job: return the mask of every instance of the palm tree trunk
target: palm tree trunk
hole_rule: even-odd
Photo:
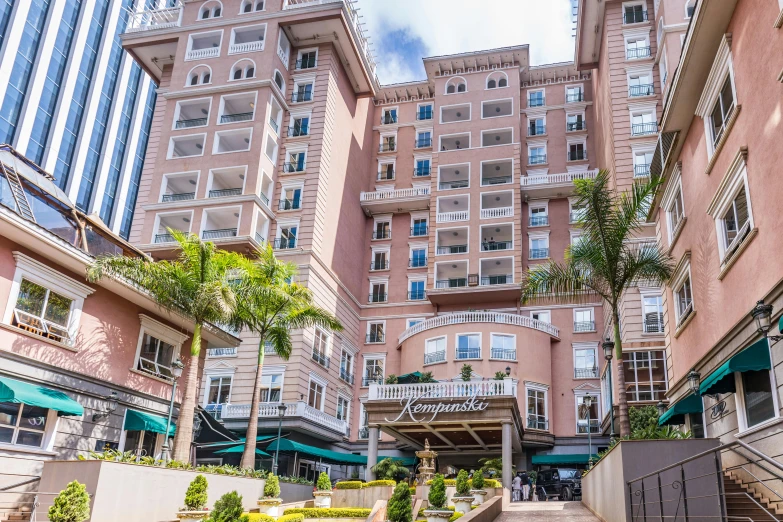
[[[612,308],[613,322],[613,327],[615,347],[615,356],[617,372],[617,380],[619,411],[620,437],[630,436],[631,431],[629,419],[625,380],[623,360],[622,340],[620,331],[619,314],[616,306]]]
[[[262,371],[264,360],[264,336],[262,335],[259,340],[258,351],[258,361],[248,421],[245,445],[240,465],[241,468],[255,468],[255,457],[256,441],[258,429],[258,423],[260,395],[262,380]]]
[[[183,397],[180,407],[172,457],[174,461],[189,462],[193,427],[193,419],[196,402],[196,397],[199,385],[199,356],[201,348],[201,324],[197,323],[194,328],[191,347],[191,355],[189,359]]]

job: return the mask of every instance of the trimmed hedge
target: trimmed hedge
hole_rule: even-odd
[[[394,487],[397,483],[393,480],[376,480],[364,483],[363,487],[365,488],[369,487],[386,486],[390,486]]]
[[[456,512],[449,518],[449,522],[454,522],[458,519],[462,517],[464,514],[461,512]]]
[[[335,489],[342,490],[357,489],[361,489],[371,487],[390,486],[394,487],[397,483],[393,480],[376,480],[368,482],[354,481],[345,481],[336,483],[334,490]]]
[[[484,479],[484,488],[496,488],[501,487],[500,481],[493,479]],[[444,482],[447,487],[456,487],[456,479],[445,479]],[[426,481],[426,485],[431,486],[432,480]],[[472,480],[468,481],[472,488]]]
[[[301,514],[297,514],[283,515],[277,518],[277,519],[266,514],[258,513],[248,513],[244,515],[247,516],[247,522],[275,522],[276,519],[278,522],[303,522],[305,517]]]
[[[371,509],[365,508],[289,508],[284,511],[284,515],[295,514],[300,514],[307,518],[366,518],[371,514]]]

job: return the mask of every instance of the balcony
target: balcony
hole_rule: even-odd
[[[574,122],[567,122],[566,132],[571,132],[582,131],[587,129],[586,122],[583,120],[578,120]]]
[[[508,361],[516,361],[516,349],[493,348],[490,349],[490,358],[493,359]]]
[[[657,122],[647,122],[645,123],[640,123],[632,124],[631,131],[631,136],[642,136],[656,134],[657,132]]]
[[[368,302],[373,303],[384,303],[388,301],[388,293],[374,292],[370,294],[369,293]]]
[[[481,164],[481,186],[492,186],[508,184],[512,183],[513,179],[513,161],[509,160],[501,160],[497,161],[485,162]]]
[[[374,240],[380,240],[391,239],[391,233],[390,229],[386,228],[381,228],[383,229],[378,229],[373,231],[372,238]]]
[[[582,149],[575,150],[569,150],[567,153],[567,161],[580,161],[588,159],[586,150]]]
[[[432,147],[432,138],[430,137],[420,137],[415,139],[414,144],[414,148],[419,149],[424,148],[428,148]]]
[[[513,284],[513,274],[505,274],[504,275],[500,275],[482,276],[480,279],[480,286],[489,286],[500,285]]]
[[[639,178],[644,177],[648,177],[650,174],[650,164],[638,164],[634,166],[634,177]]]
[[[436,223],[446,223],[466,221],[469,220],[469,211],[454,211],[452,212],[438,212],[436,216]]]
[[[566,103],[572,103],[581,102],[585,101],[584,93],[580,91],[576,91],[578,92],[569,92],[566,96]]]
[[[528,157],[528,165],[542,165],[547,163],[547,154],[533,154]]]
[[[353,385],[355,381],[354,375],[347,369],[343,367],[341,367],[339,373],[339,378],[343,381],[351,385]]]
[[[207,193],[209,198],[219,198],[224,197],[237,196],[242,194],[242,187],[238,188],[233,188],[223,189],[211,190]]]
[[[252,135],[252,128],[243,128],[243,129],[219,131],[215,133],[215,141],[213,154],[219,154],[249,151]]]
[[[226,228],[222,229],[205,229],[202,233],[202,239],[206,240],[223,239],[223,238],[236,237],[237,235],[237,228]]]
[[[446,360],[446,354],[445,350],[435,351],[437,352],[424,353],[424,365],[433,364],[447,361]]]
[[[220,48],[222,37],[221,32],[211,32],[190,37],[190,44],[186,54],[185,59],[187,61],[218,57],[220,56]]]
[[[187,172],[189,173],[169,174],[164,175],[162,186],[161,202],[171,202],[186,201],[195,199],[195,192],[199,177],[198,172]]]
[[[512,129],[503,129],[499,130],[494,130],[482,131],[481,136],[481,147],[489,147],[503,145],[510,145],[513,141],[513,133]]]
[[[182,193],[175,193],[163,194],[162,198],[162,202],[172,202],[189,200],[193,200],[195,197],[195,192],[186,192]]]
[[[414,178],[419,177],[427,177],[431,175],[431,170],[429,166],[425,167],[418,167],[414,168],[413,172],[413,176]]]
[[[574,368],[574,379],[593,379],[598,378],[598,370],[595,366],[591,368]]]
[[[182,6],[178,1],[176,6],[162,9],[153,9],[140,11],[130,12],[126,28],[126,33],[130,33],[159,30],[174,27],[179,27],[181,23]]]
[[[362,379],[362,387],[367,387],[371,385],[372,384],[383,384],[384,378],[383,380],[383,376],[363,376]]]
[[[218,348],[209,348],[207,351],[207,358],[226,357],[232,357],[237,355],[238,351],[238,347],[222,347]]]
[[[210,172],[210,179],[207,194],[208,198],[217,198],[237,196],[242,195],[245,176],[245,171],[244,167],[229,167],[231,168],[215,169]]]
[[[471,118],[471,104],[466,104],[464,105],[458,105],[441,107],[441,120],[442,124],[469,121]]]
[[[481,251],[485,252],[490,251],[512,250],[513,232],[513,226],[509,224],[502,225],[485,225],[480,228]]]
[[[426,186],[392,190],[380,190],[372,192],[362,192],[360,195],[360,202],[367,215],[371,215],[377,213],[396,213],[429,208],[430,196],[430,188]]]
[[[579,179],[593,179],[597,176],[598,169],[570,172],[551,174],[539,174],[521,177],[521,187],[523,192],[532,196],[544,198],[557,196],[562,197],[572,194],[575,187],[574,180]]]
[[[370,263],[370,271],[377,271],[388,270],[390,266],[389,261],[387,260],[377,260]]]
[[[205,134],[197,134],[199,135],[179,136],[172,136],[170,140],[169,147],[168,158],[173,159],[177,159],[203,155],[204,144],[206,136]]]
[[[636,97],[651,96],[655,94],[654,88],[654,84],[639,84],[635,85],[630,85],[629,90],[628,97]]]
[[[645,10],[633,10],[627,9],[624,14],[623,23],[627,25],[639,23],[644,22],[648,20],[648,12]]]
[[[292,403],[286,403],[287,407],[282,422],[287,430],[298,421],[303,422],[315,427],[322,433],[324,429],[341,439],[346,432],[347,423],[308,405],[303,400]],[[238,429],[241,425],[236,420],[248,420],[251,404],[224,404],[222,410],[222,420],[231,427]],[[258,414],[260,425],[271,428],[277,428],[279,420],[278,402],[260,403]]]
[[[512,100],[496,100],[492,101],[484,101],[481,106],[483,119],[499,117],[511,116],[513,112],[513,104]]]
[[[422,224],[414,226],[410,230],[410,237],[422,237],[428,235],[428,228],[426,224]]]
[[[296,237],[280,237],[274,239],[272,245],[273,249],[278,250],[283,250],[292,249],[296,248]]]
[[[407,300],[412,301],[416,301],[425,300],[426,298],[426,293],[422,288],[421,290],[409,291],[407,294]]]
[[[474,396],[481,397],[517,397],[517,385],[511,378],[501,380],[490,380],[463,382],[459,381],[449,382],[405,384],[371,384],[368,395],[368,401],[385,400],[392,400],[397,402],[412,397],[423,399],[431,398],[441,400],[452,398],[459,398],[463,399]]]
[[[467,277],[457,277],[453,278],[445,279],[440,279],[435,281],[435,288],[440,289],[457,288],[466,287],[468,281]]]
[[[467,252],[467,244],[460,245],[438,246],[436,250],[436,254],[439,255],[458,254]]]
[[[532,125],[527,128],[527,136],[530,137],[537,136],[541,136],[546,134],[546,125]]]
[[[643,333],[653,334],[664,333],[663,322],[663,316],[655,313],[656,317],[650,318],[645,318],[643,325]]]
[[[327,355],[323,353],[313,349],[312,356],[312,360],[313,360],[325,368],[329,368],[330,364],[330,360]]]
[[[630,60],[635,59],[647,58],[651,56],[651,49],[648,45],[644,47],[640,47],[628,48],[626,51],[626,58]]]
[[[529,226],[532,227],[541,226],[545,226],[549,225],[548,215],[542,215],[538,214],[529,217]]]
[[[549,248],[536,248],[530,249],[529,258],[530,260],[534,260],[547,259],[549,256]]]
[[[460,360],[481,359],[481,352],[480,348],[461,348],[457,347],[455,351],[455,359]]]
[[[265,31],[266,27],[263,25],[257,25],[255,26],[247,26],[233,29],[231,42],[229,46],[228,54],[235,54],[260,51],[264,51],[265,37]]]
[[[535,320],[528,316],[494,312],[458,312],[437,316],[409,327],[398,338],[399,345],[410,337],[422,332],[451,325],[460,325],[474,323],[506,324],[538,330],[548,334],[554,338],[559,338],[559,329],[548,322]]]
[[[226,114],[222,115],[219,122],[223,124],[228,123],[232,123],[245,121],[249,121],[253,119],[253,114],[252,110],[251,112],[238,113],[234,114]]]
[[[415,257],[413,258],[409,258],[409,262],[408,264],[409,268],[418,268],[427,267],[427,258],[425,257]]]
[[[590,332],[595,332],[595,321],[575,321],[573,327],[575,333]]]
[[[291,199],[284,198],[279,201],[278,210],[282,211],[291,210],[299,210],[301,207],[301,199],[297,198]]]

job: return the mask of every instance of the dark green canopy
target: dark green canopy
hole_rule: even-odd
[[[218,450],[213,453],[217,454],[242,454],[244,451],[244,444],[239,444],[227,448]],[[256,447],[255,452],[256,456],[261,457],[271,457],[271,455],[257,448]]]
[[[71,416],[83,416],[84,410],[82,406],[63,392],[42,386],[5,377],[0,377],[0,402],[5,402],[17,404],[21,403],[32,406],[59,411],[60,415]]]
[[[703,412],[702,396],[691,394],[670,406],[664,414],[659,419],[658,423],[660,426],[667,425],[677,425],[684,424],[686,414]]]
[[[160,416],[130,409],[127,409],[123,429],[129,431],[148,431],[158,433],[166,433],[166,428],[167,418]],[[173,419],[169,429],[169,437],[173,437],[176,430],[176,426]]]
[[[547,465],[574,464],[588,464],[590,456],[589,454],[550,454],[546,455],[532,455],[532,464]],[[599,456],[595,454],[591,456],[593,461],[597,461]]]
[[[405,384],[416,383],[420,382],[422,375],[420,372],[416,371],[416,372],[409,373],[398,376],[398,384]]]
[[[367,457],[362,455],[358,455],[333,451],[307,445],[286,439],[274,440],[266,449],[267,453],[272,453],[279,447],[279,452],[294,453],[308,456],[314,459],[327,463],[347,465],[367,465]]]
[[[736,354],[701,381],[700,388],[700,395],[710,394],[734,393],[736,390],[733,372],[741,372],[767,370],[771,369],[770,351],[767,339],[763,338]]]

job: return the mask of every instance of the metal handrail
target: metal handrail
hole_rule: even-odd
[[[34,477],[17,483],[2,487],[0,487],[0,492],[4,492],[14,488],[29,484],[31,483],[40,481],[42,479],[39,477]],[[21,493],[28,493],[26,492],[18,492]]]

